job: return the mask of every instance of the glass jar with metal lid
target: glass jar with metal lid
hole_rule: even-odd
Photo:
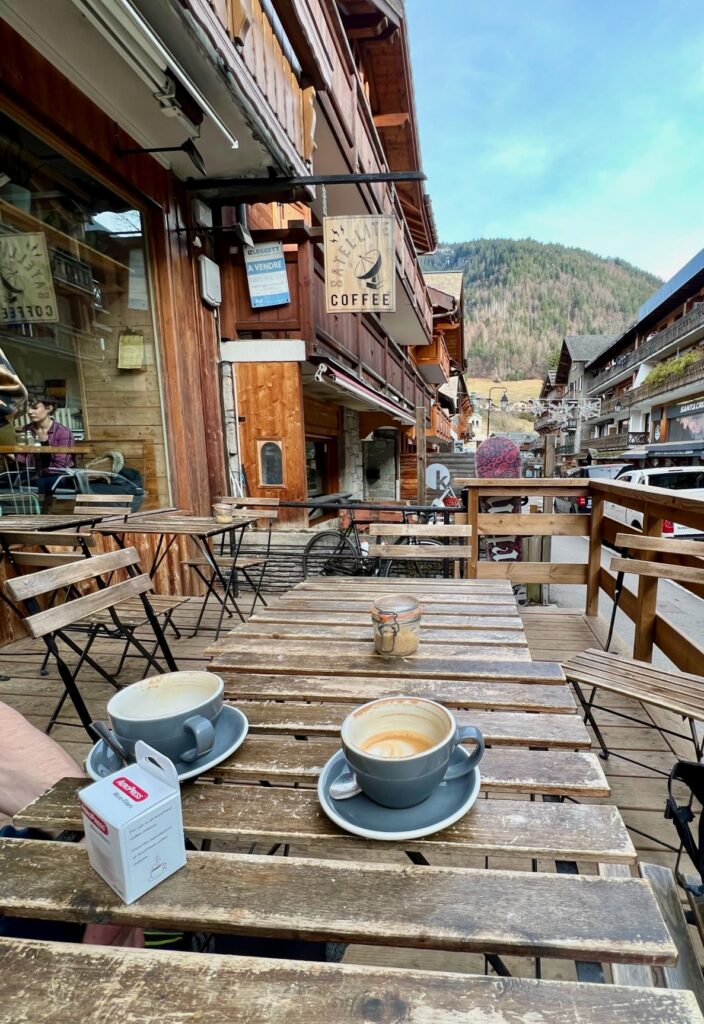
[[[374,630],[374,643],[376,652],[384,656],[405,657],[416,653],[420,639],[421,606],[418,600],[410,594],[390,594],[378,597],[371,606],[371,613]]]

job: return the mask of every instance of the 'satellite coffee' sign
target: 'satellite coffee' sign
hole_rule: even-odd
[[[390,216],[355,216],[324,217],[326,307],[326,312],[395,312],[394,219]]]

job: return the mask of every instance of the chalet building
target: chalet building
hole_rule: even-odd
[[[574,335],[564,337],[562,344],[555,373],[554,387],[561,389],[561,399],[566,410],[570,402],[576,402],[574,412],[554,421],[559,430],[556,445],[557,465],[566,468],[575,464],[576,460],[582,458],[585,441],[583,424],[579,409],[579,405],[587,400],[590,394],[589,372],[588,367],[595,358],[616,340],[614,336],[596,335]]]
[[[424,410],[429,442],[450,447],[453,437],[450,414],[437,400],[437,388],[465,366],[461,275],[422,275],[418,255],[434,250],[437,241],[430,203],[421,180],[320,185],[304,180],[310,176],[422,171],[407,36],[402,0],[178,0],[52,0],[50,18],[45,0],[0,0],[0,238],[2,347],[31,393],[50,392],[58,402],[57,417],[110,468],[122,462],[145,483],[148,507],[169,504],[206,514],[213,498],[245,484],[250,494],[293,500],[341,492],[360,497],[399,497],[401,456],[413,452],[418,410]],[[323,217],[356,214],[391,216],[396,309],[326,312]],[[261,268],[278,271],[278,295],[252,279]],[[282,526],[307,525],[306,510],[287,509]],[[271,260],[253,268],[250,247],[271,246]],[[21,276],[28,263],[41,277],[41,287]]]
[[[587,391],[590,397],[601,398],[600,413],[586,424],[589,436],[582,444],[603,457],[619,457],[633,460],[671,460],[682,463],[698,463],[704,460],[704,253],[703,249],[640,307],[633,323],[585,366],[589,376]]]

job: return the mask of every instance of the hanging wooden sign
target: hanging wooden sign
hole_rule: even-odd
[[[395,312],[395,272],[394,219],[390,216],[349,215],[324,218],[326,307],[326,312]]]

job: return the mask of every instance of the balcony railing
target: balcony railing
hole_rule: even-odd
[[[582,439],[582,447],[586,449],[594,449],[598,451],[623,449],[633,446],[645,444],[649,441],[649,434],[646,432],[633,432],[621,431],[623,432],[613,433],[602,437]]]
[[[438,406],[436,405],[431,408],[431,420],[427,432],[429,437],[435,438],[441,441],[450,441],[452,438],[450,417]]]
[[[654,357],[670,345],[697,330],[704,327],[704,303],[699,303],[689,312],[668,327],[654,335],[638,347],[618,357],[620,361],[598,374],[588,385],[589,393],[599,392],[606,385],[608,381],[627,370],[640,365],[643,361]]]
[[[657,383],[643,384],[620,395],[601,401],[600,417],[608,416],[616,412],[616,405],[620,402],[624,407],[624,397],[626,407],[648,399],[657,395],[680,388],[704,379],[704,358],[685,370],[672,375]]]
[[[437,333],[430,345],[418,348],[416,352],[416,362],[421,373],[426,380],[433,384],[439,385],[448,382],[450,375],[450,357],[442,335]]]

